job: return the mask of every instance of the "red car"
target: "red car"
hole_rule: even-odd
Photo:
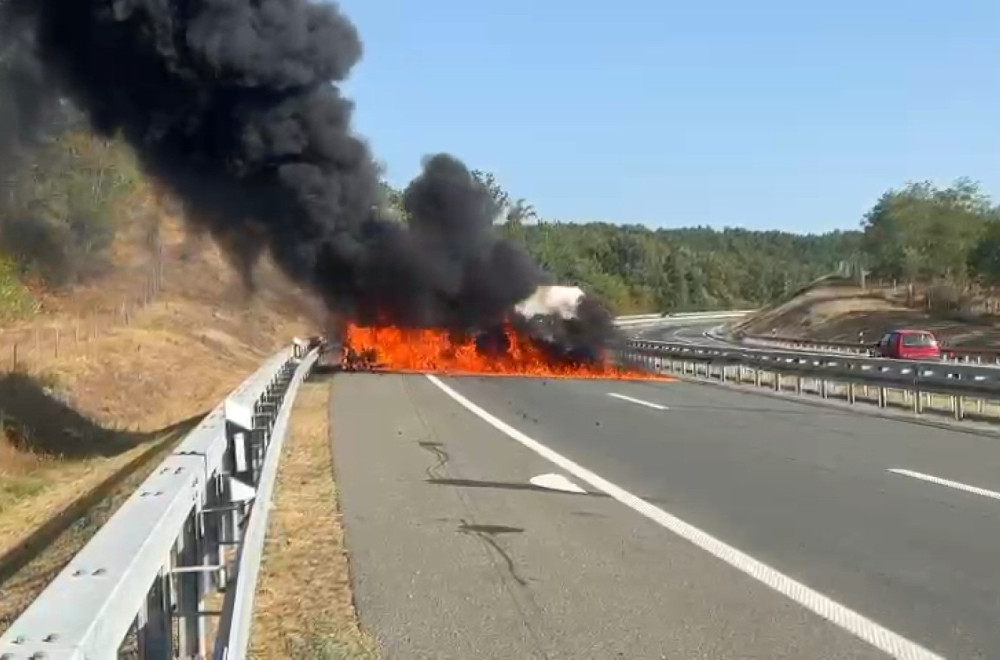
[[[879,357],[896,359],[915,360],[935,360],[941,358],[941,351],[939,343],[935,336],[928,331],[903,329],[905,330],[896,330],[886,334],[875,347],[875,355]]]

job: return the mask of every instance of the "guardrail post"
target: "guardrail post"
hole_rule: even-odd
[[[918,389],[914,391],[914,396],[913,407],[914,413],[920,415],[923,411],[923,399],[922,392]]]
[[[821,377],[820,384],[820,390],[821,398],[827,399],[829,395],[829,384],[826,378]]]
[[[781,392],[781,375],[779,371],[775,370],[773,373],[773,387],[776,392]]]
[[[179,648],[182,658],[200,658],[204,656],[205,644],[205,634],[204,621],[200,612],[200,587],[202,576],[198,569],[200,555],[196,521],[196,513],[185,522],[181,536],[178,538],[177,559],[176,569],[182,569],[175,574],[177,586],[176,615],[180,620],[179,631]]]
[[[878,392],[878,407],[883,408],[887,407],[887,392],[885,387],[879,385]]]
[[[206,500],[206,506],[200,513],[200,522],[202,533],[202,560],[205,565],[221,566],[223,557],[221,546],[225,515],[220,509],[223,502],[223,480],[217,475],[212,477],[208,489]],[[206,594],[213,588],[220,590],[225,587],[225,579],[224,570],[210,572],[203,575],[201,593]]]
[[[169,582],[161,572],[155,579],[147,595],[145,605],[139,614],[139,619],[137,629],[137,644],[139,657],[145,660],[158,660],[174,657],[172,645],[173,640],[171,620],[169,614]]]
[[[953,406],[954,416],[956,420],[961,421],[964,416],[964,399],[962,395],[955,395],[952,397],[953,401]]]
[[[848,384],[847,395],[848,403],[852,405],[856,402],[856,384],[852,382]]]
[[[795,390],[796,394],[801,395],[803,392],[803,379],[801,375],[796,375]]]
[[[761,387],[761,371],[757,366],[753,367],[754,373],[754,383],[755,387]]]

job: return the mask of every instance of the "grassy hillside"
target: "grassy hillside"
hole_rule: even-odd
[[[83,133],[72,133],[52,141],[21,159],[18,170],[3,183],[5,193],[0,211],[0,573],[6,552],[53,514],[171,434],[205,414],[273,352],[313,326],[307,299],[266,263],[260,268],[257,291],[250,293],[213,243],[188,237],[173,205],[136,172],[131,156],[120,144],[101,142]],[[0,601],[18,600],[5,590]],[[5,614],[0,606],[0,630]]]

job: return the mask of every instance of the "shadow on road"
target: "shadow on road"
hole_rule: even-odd
[[[115,456],[149,440],[191,428],[204,417],[204,412],[152,432],[127,432],[102,427],[73,408],[42,382],[26,374],[8,373],[0,377],[0,418],[8,440],[16,449],[37,454],[74,459]]]
[[[427,484],[444,485],[460,487],[491,488],[540,492],[575,496],[608,497],[606,494],[589,492],[579,493],[547,488],[528,483],[510,482],[481,481],[462,479],[435,478],[426,480]]]

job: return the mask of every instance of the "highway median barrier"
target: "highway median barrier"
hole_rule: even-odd
[[[620,360],[646,369],[727,383],[765,387],[775,391],[842,399],[850,404],[869,402],[881,408],[904,407],[918,415],[926,413],[947,414],[959,421],[969,418],[997,421],[1000,416],[1000,368],[941,361],[910,361],[875,358],[849,354],[833,355],[798,351],[736,347],[702,346],[656,341],[633,339],[624,342],[620,349]]]

